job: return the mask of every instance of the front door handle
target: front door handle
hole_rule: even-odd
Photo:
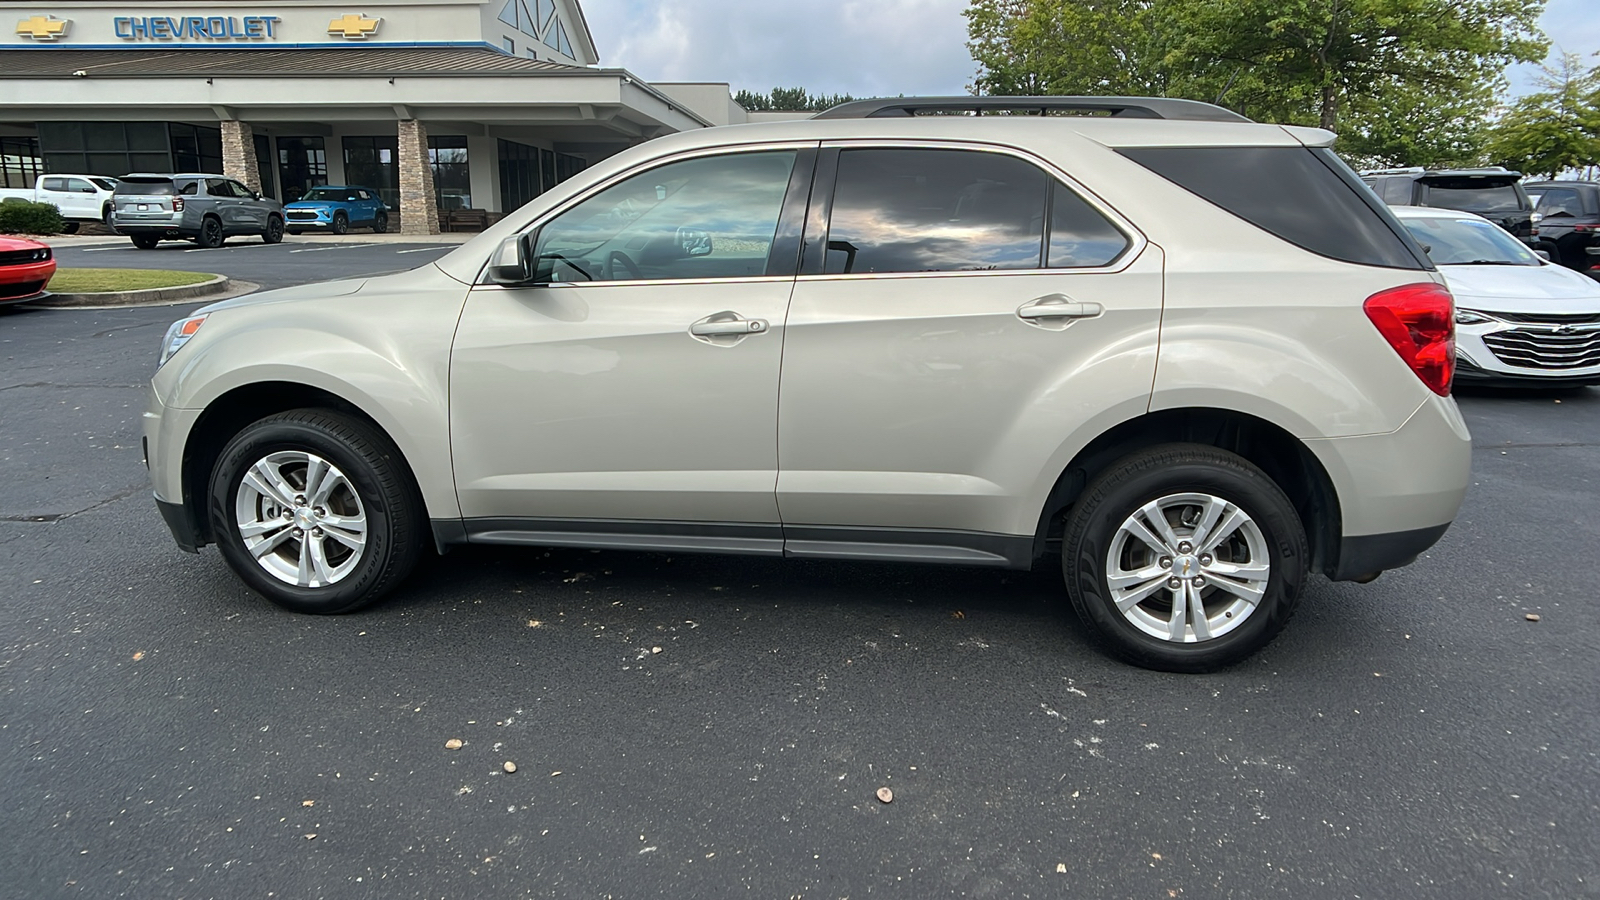
[[[761,319],[747,319],[732,311],[722,311],[692,323],[689,328],[691,336],[708,343],[724,345],[736,342],[749,335],[762,333],[768,330],[768,323]]]
[[[1075,301],[1063,294],[1055,293],[1037,298],[1019,308],[1016,313],[1019,317],[1032,323],[1044,324],[1046,320],[1056,320],[1055,324],[1063,324],[1061,320],[1097,317],[1105,311],[1100,303]]]

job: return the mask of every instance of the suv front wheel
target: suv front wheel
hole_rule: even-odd
[[[1263,471],[1235,454],[1204,445],[1170,444],[1138,452],[1112,465],[1087,487],[1068,517],[1063,544],[1063,570],[1075,611],[1113,653],[1136,665],[1171,672],[1206,672],[1238,662],[1270,642],[1286,626],[1299,598],[1307,569],[1308,551],[1304,530],[1292,503]]]
[[[398,584],[414,566],[422,549],[421,502],[402,467],[400,454],[386,436],[360,421],[327,410],[303,409],[266,417],[243,429],[224,449],[212,471],[209,492],[209,512],[213,534],[226,561],[247,584],[279,606],[299,612],[326,614],[349,612],[375,600]]]

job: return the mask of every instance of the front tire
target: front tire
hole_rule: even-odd
[[[412,570],[423,548],[423,508],[396,448],[385,435],[361,421],[327,410],[301,409],[266,417],[245,428],[227,444],[212,471],[209,490],[209,512],[212,529],[225,560],[247,585],[281,607],[302,613],[331,614],[350,612],[374,601],[397,585]]]
[[[388,228],[388,217],[386,212],[380,211],[375,217],[372,230],[374,234],[383,234],[387,232]]]
[[[1309,554],[1302,524],[1291,501],[1263,471],[1235,454],[1200,444],[1170,444],[1143,450],[1115,463],[1090,483],[1069,514],[1063,544],[1063,569],[1071,601],[1078,615],[1110,652],[1137,666],[1168,672],[1208,672],[1236,663],[1261,649],[1284,628],[1296,607],[1307,571]]]
[[[336,235],[344,235],[348,233],[349,227],[349,220],[347,214],[341,211],[334,214],[331,225],[331,232]]]
[[[283,240],[284,232],[284,225],[283,220],[274,215],[269,217],[267,228],[263,235],[263,241],[267,244],[275,244],[279,243]]]

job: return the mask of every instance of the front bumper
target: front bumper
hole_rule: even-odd
[[[285,229],[324,229],[331,228],[333,220],[333,210],[310,210],[290,208],[284,210]],[[314,213],[313,217],[299,218],[298,215],[303,215],[308,212]]]
[[[1457,380],[1461,383],[1549,386],[1600,384],[1600,323],[1516,322],[1492,322],[1457,326]]]
[[[56,271],[57,265],[53,258],[38,262],[0,267],[0,304],[26,301],[42,295],[50,279]]]
[[[205,498],[191,495],[184,482],[184,455],[188,438],[202,411],[165,407],[155,389],[147,390],[147,405],[143,417],[143,438],[146,463],[154,490],[154,498],[178,545],[183,549],[194,552],[209,542],[205,525]]]

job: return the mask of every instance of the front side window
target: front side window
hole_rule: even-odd
[[[1048,178],[1042,170],[1022,160],[1002,154],[962,150],[873,148],[841,151],[828,235],[825,274],[901,273],[1036,268],[1041,265]]]
[[[795,151],[774,151],[701,158],[667,164],[617,183],[556,217],[539,230],[536,253],[542,265],[552,267],[551,280],[577,283],[647,279],[745,278],[764,275],[796,156]]]

